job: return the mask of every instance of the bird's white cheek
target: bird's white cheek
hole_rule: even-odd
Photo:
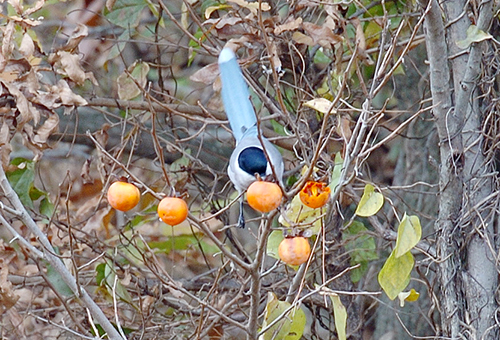
[[[252,176],[247,173],[239,168],[233,169],[233,167],[229,166],[228,169],[228,174],[230,179],[235,186],[237,190],[241,192],[242,191],[247,189],[250,184],[257,180],[256,179],[255,176]]]

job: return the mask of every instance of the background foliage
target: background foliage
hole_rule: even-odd
[[[447,336],[442,304],[443,270],[437,207],[443,214],[442,147],[436,98],[426,58],[430,35],[423,25],[438,2],[392,1],[280,1],[208,0],[24,1],[2,2],[0,70],[0,153],[3,169],[0,179],[3,190],[1,218],[0,302],[2,338],[91,338],[95,336],[135,339],[368,339],[396,339]],[[280,147],[286,163],[285,201],[278,210],[262,216],[247,208],[248,229],[236,229],[237,199],[225,171],[234,142],[222,109],[216,57],[224,45],[237,51],[264,134]],[[484,6],[471,0],[459,12],[470,22],[460,38],[447,43],[464,51],[483,42],[481,80],[471,102],[479,100],[483,118],[475,131],[481,136],[481,166],[496,168],[497,123],[496,16],[490,30],[476,27]],[[117,212],[106,203],[106,187],[123,175],[140,188],[142,196],[139,206],[128,213]],[[314,252],[307,263],[296,269],[278,261],[277,248],[285,233],[307,235]],[[160,222],[155,211],[160,197],[175,194],[185,197],[190,207],[189,220],[173,228]],[[313,210],[302,205],[297,195],[308,179],[326,182],[332,192],[328,207]],[[457,259],[475,231],[463,228],[457,242]],[[496,207],[496,179],[483,203]],[[458,226],[467,226],[468,207],[461,210]],[[464,337],[476,325],[471,320],[463,333]]]

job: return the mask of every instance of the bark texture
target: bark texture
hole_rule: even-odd
[[[498,284],[494,223],[495,214],[491,202],[495,194],[493,169],[489,158],[485,156],[482,129],[484,119],[480,99],[482,95],[478,87],[484,47],[482,43],[472,43],[469,50],[461,50],[456,42],[467,38],[467,30],[471,24],[466,11],[469,1],[447,1],[441,10],[437,1],[431,1],[425,24],[427,38],[426,42],[430,67],[431,89],[434,107],[433,112],[439,137],[440,161],[440,172],[439,181],[440,191],[439,218],[435,225],[439,268],[440,296],[442,311],[442,335],[454,339],[462,338],[475,339],[497,339],[498,333],[494,320],[497,304],[494,298]],[[480,30],[488,31],[493,13],[491,0],[479,3],[477,25]]]

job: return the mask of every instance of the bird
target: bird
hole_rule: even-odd
[[[235,54],[230,48],[223,48],[219,55],[218,62],[222,85],[221,92],[224,108],[234,137],[236,141],[236,145],[231,155],[227,171],[230,179],[240,196],[240,210],[238,220],[238,226],[244,229],[245,223],[243,212],[243,200],[242,193],[254,182],[258,179],[256,175],[266,179],[275,176],[275,180],[282,184],[284,168],[283,158],[279,151],[267,138],[263,137],[257,124],[257,116],[250,100],[250,94]]]

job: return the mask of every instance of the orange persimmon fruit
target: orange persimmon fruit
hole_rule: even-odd
[[[296,266],[303,264],[307,261],[311,253],[311,248],[308,239],[300,236],[294,237],[287,237],[282,240],[278,248],[278,255],[282,261],[289,265]]]
[[[323,207],[327,203],[330,196],[331,189],[324,183],[312,181],[308,181],[299,194],[300,199],[303,204],[313,209]]]
[[[140,192],[138,188],[133,184],[121,181],[118,181],[111,184],[107,192],[107,198],[110,205],[114,208],[121,211],[128,211],[135,207],[138,203],[140,199]]]
[[[160,202],[158,206],[157,211],[158,215],[162,221],[169,225],[174,226],[181,223],[187,218],[188,212],[188,208],[187,204],[184,199],[176,197],[164,197]]]
[[[264,181],[255,181],[248,187],[247,192],[247,200],[249,205],[254,209],[260,212],[265,213],[269,212],[275,209],[280,205],[282,198],[282,192],[280,187],[276,183]]]

